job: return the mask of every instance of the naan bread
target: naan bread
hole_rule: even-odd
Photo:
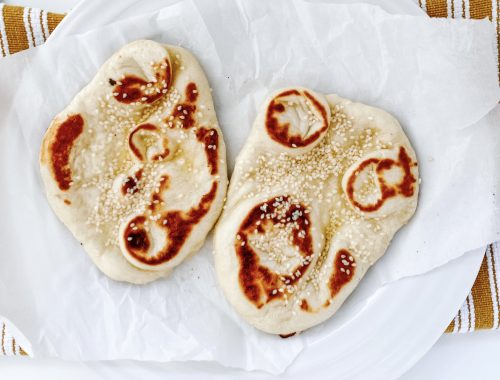
[[[224,142],[217,120],[208,83],[202,69],[192,54],[180,47],[160,44],[152,41],[136,41],[123,47],[104,64],[90,84],[81,91],[66,109],[56,116],[44,136],[40,157],[40,168],[48,200],[57,215],[79,241],[95,263],[105,274],[114,279],[134,283],[146,283],[165,276],[188,256],[200,248],[222,209],[227,183]]]
[[[360,281],[366,272],[385,252],[393,236],[410,218],[416,209],[418,192],[418,171],[415,153],[398,122],[385,111],[343,99],[335,95],[324,96],[304,88],[287,88],[274,93],[259,112],[250,135],[237,160],[229,188],[225,209],[216,227],[215,240],[215,264],[219,282],[227,298],[241,316],[254,326],[266,332],[285,335],[302,331],[323,321],[332,316]]]

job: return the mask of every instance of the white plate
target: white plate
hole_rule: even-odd
[[[279,378],[290,380],[302,380],[310,378],[323,379],[382,379],[386,380],[398,378],[414,365],[433,345],[441,335],[463,302],[473,284],[484,253],[477,251],[467,254],[447,264],[424,275],[403,279],[384,286],[368,297],[363,296],[372,291],[363,281],[343,307],[344,311],[349,309],[349,319],[345,314],[340,312],[329,322],[338,322],[339,318],[346,321],[320,341],[304,350],[293,364]],[[157,363],[145,363],[129,361],[87,363],[88,367],[108,380],[118,380],[144,378],[151,380],[170,378],[196,380],[201,379],[268,379],[269,375],[256,372],[246,372],[225,368],[215,363],[207,362]],[[359,303],[353,307],[360,309],[357,313],[352,314],[353,303]]]
[[[283,376],[292,379],[301,379],[310,375],[339,379],[395,378],[401,375],[423,356],[440,336],[463,302],[472,286],[483,256],[482,251],[475,251],[427,274],[394,282],[374,291],[373,282],[369,274],[335,317],[328,322],[328,329],[318,328],[314,330],[315,338],[326,331],[330,332],[305,350]],[[70,34],[82,33],[95,27],[123,18],[141,13],[155,10],[175,0],[163,1],[157,0],[139,3],[133,0],[128,0],[103,8],[99,1],[84,1],[79,3],[52,35],[51,40]],[[213,363],[177,363],[159,364],[130,362],[124,367],[123,362],[107,363],[89,363],[92,368],[107,372],[106,378],[124,378],[125,373],[132,379],[132,372],[142,376],[146,371],[149,378],[164,376],[166,370],[171,374],[185,378],[199,378],[201,371],[204,378],[264,378],[263,374],[230,370]],[[413,1],[371,0],[392,13],[424,14]],[[354,0],[338,2],[358,2]]]

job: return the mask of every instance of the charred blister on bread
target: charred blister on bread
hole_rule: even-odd
[[[78,138],[82,133],[84,128],[84,120],[81,114],[74,114],[66,117],[64,121],[54,124],[55,134],[48,144],[49,159],[53,176],[60,190],[65,191],[69,190],[73,182],[72,177],[72,172],[70,164],[70,158],[73,146]]]
[[[203,195],[198,205],[186,211],[176,210],[158,212],[159,217],[152,220],[145,215],[136,216],[126,224],[121,241],[122,250],[126,258],[136,267],[146,269],[156,268],[160,269],[165,266],[178,255],[195,227],[210,209],[217,193],[217,183],[213,182],[209,192]],[[164,202],[160,196],[153,198],[149,208],[154,210],[156,205],[155,201]],[[166,179],[162,183],[169,183]]]
[[[406,197],[410,202],[416,190],[417,179],[415,173],[417,162],[411,158],[404,146],[400,146],[393,150],[386,150],[373,153],[356,163],[346,171],[343,181],[346,196],[352,206],[359,211],[365,213],[371,217],[384,216],[396,211],[401,207],[400,202],[404,202]]]
[[[166,56],[163,61],[153,63],[151,68],[154,74],[154,79],[150,81],[133,74],[125,74],[117,81],[110,79],[109,83],[115,86],[113,90],[113,96],[117,102],[128,104],[135,103],[144,103],[148,104],[156,102],[167,93],[170,87],[172,78],[172,68],[167,51]]]
[[[323,96],[303,88],[294,88],[279,92],[273,96],[268,102],[265,114],[265,120],[264,124],[266,133],[272,141],[287,149],[290,154],[301,154],[311,149],[317,145],[328,129],[330,118],[330,111],[327,103]]]
[[[275,299],[282,299],[285,295],[285,288],[287,293],[301,277],[311,262],[313,253],[313,243],[310,231],[311,223],[308,215],[304,213],[305,208],[301,203],[295,202],[285,195],[275,197],[259,204],[249,211],[242,223],[234,240],[234,246],[239,262],[239,283],[246,297],[258,308]],[[292,250],[297,256],[297,262],[291,267],[284,271],[278,271],[265,265],[261,260],[258,252],[265,250],[267,254],[278,256],[272,258],[279,262],[284,250]],[[272,235],[274,247],[269,246],[269,235]]]

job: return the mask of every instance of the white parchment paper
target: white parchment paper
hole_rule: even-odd
[[[279,87],[297,84],[385,108],[399,119],[417,151],[423,181],[418,211],[411,223],[400,232],[384,258],[373,269],[381,283],[431,270],[466,252],[497,239],[499,230],[495,198],[498,176],[496,167],[499,111],[490,112],[500,99],[496,73],[493,26],[487,21],[453,21],[391,15],[370,5],[346,5],[286,0],[233,0],[186,1],[166,5],[161,11],[122,20],[83,34],[57,38],[45,45],[0,61],[0,211],[1,256],[0,275],[0,313],[11,320],[31,341],[35,355],[84,360],[134,359],[156,361],[209,360],[233,367],[281,373],[305,347],[304,335],[284,340],[258,332],[242,321],[225,301],[215,282],[210,238],[199,253],[181,265],[170,278],[145,286],[134,286],[110,281],[96,269],[80,246],[51,211],[44,196],[38,171],[38,152],[41,138],[54,115],[65,107],[75,94],[93,77],[104,60],[125,43],[142,37],[187,47],[198,57],[207,73],[226,142],[230,168],[249,131],[257,109],[268,92]]]

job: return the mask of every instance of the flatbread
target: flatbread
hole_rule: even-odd
[[[268,98],[259,112],[249,137],[237,160],[229,188],[225,209],[216,227],[215,238],[215,263],[218,280],[228,300],[246,321],[265,332],[286,335],[305,330],[332,316],[360,281],[366,272],[385,252],[393,236],[413,215],[417,205],[419,181],[416,155],[397,120],[383,110],[347,100],[335,95],[324,96],[308,89],[297,87],[279,90]]]
[[[165,276],[188,256],[200,248],[221,211],[227,185],[227,174],[223,136],[219,128],[208,83],[201,67],[191,53],[179,47],[144,40],[130,43],[114,54],[101,68],[93,80],[74,99],[69,106],[54,118],[43,139],[40,155],[40,169],[47,197],[55,213],[81,243],[98,268],[112,279],[134,283],[146,283]]]

